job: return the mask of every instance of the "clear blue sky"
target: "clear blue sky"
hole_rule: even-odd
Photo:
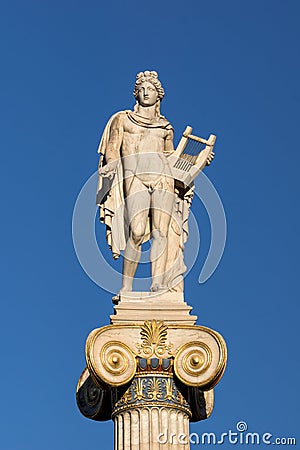
[[[186,300],[193,305],[200,323],[220,331],[228,342],[229,362],[223,380],[217,387],[214,413],[210,419],[192,426],[194,432],[213,431],[221,433],[234,428],[237,421],[245,419],[251,431],[269,432],[276,436],[297,436],[299,358],[299,178],[299,22],[300,5],[297,0],[209,1],[196,0],[139,2],[135,1],[12,1],[1,1],[0,21],[1,37],[1,253],[2,257],[1,308],[1,450],[80,450],[84,448],[113,449],[113,424],[91,422],[81,416],[75,405],[75,386],[84,365],[84,345],[87,334],[94,328],[107,324],[112,309],[111,296],[93,283],[79,265],[72,245],[71,224],[74,203],[83,184],[98,166],[97,145],[107,119],[113,112],[133,106],[132,90],[136,72],[148,69],[158,71],[167,92],[161,108],[176,130],[176,142],[187,124],[193,125],[198,134],[205,136],[214,131],[218,137],[215,161],[207,172],[222,198],[228,222],[228,241],[222,261],[212,278],[202,286],[197,283],[199,269],[205,258],[209,243],[208,220],[200,204],[194,205],[203,221],[203,244],[195,268],[187,278]]]

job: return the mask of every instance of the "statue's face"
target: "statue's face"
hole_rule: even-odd
[[[158,93],[156,89],[150,82],[146,81],[140,85],[140,86],[138,90],[138,101],[141,106],[153,106],[157,101],[158,97]]]

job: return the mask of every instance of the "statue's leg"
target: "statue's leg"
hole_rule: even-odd
[[[174,204],[174,194],[170,186],[168,190],[155,190],[152,195],[151,202],[152,226],[152,237],[153,239],[151,251],[152,282],[151,289],[153,291],[168,289],[164,281],[165,277],[167,258],[168,258],[167,249],[167,240]]]
[[[144,184],[138,179],[135,177],[127,182],[127,186],[125,185],[126,198],[125,199],[126,210],[129,222],[129,237],[124,252],[122,286],[120,293],[128,291],[132,291],[133,278],[137,268],[141,253],[140,248],[145,234],[150,206],[150,193]]]

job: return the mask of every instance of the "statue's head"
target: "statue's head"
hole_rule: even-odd
[[[156,103],[160,104],[160,102],[164,96],[164,90],[158,78],[157,72],[153,71],[147,71],[138,73],[136,77],[136,81],[134,89],[134,96],[139,104],[143,106],[151,106]]]

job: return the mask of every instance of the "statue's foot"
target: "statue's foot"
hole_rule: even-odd
[[[130,288],[125,286],[121,288],[118,295],[120,296],[121,295],[125,293],[132,292],[132,287],[130,287]]]
[[[150,291],[151,292],[158,292],[159,290],[159,285],[160,284],[156,283],[152,285],[151,284]]]
[[[118,294],[116,294],[113,298],[112,296],[112,301],[114,304],[118,304],[119,300],[120,302],[121,296],[121,295],[129,292],[132,292],[132,288],[130,288],[125,286],[121,288]]]
[[[155,283],[151,285],[150,292],[163,292],[168,290],[168,287],[164,285],[162,285],[158,283]]]

